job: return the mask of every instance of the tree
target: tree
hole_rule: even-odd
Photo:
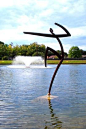
[[[39,45],[35,42],[33,43],[29,45],[28,44],[27,51],[26,55],[28,56],[31,56],[36,55],[34,56],[38,55],[36,56],[43,55],[44,52],[45,54],[45,45],[41,44],[43,45]]]
[[[0,45],[4,45],[4,42],[0,41]]]
[[[20,48],[17,44],[15,47],[13,47],[12,57],[14,58],[15,56],[20,55],[21,55]]]
[[[20,52],[22,56],[26,56],[27,52],[28,45],[27,47],[27,45],[23,45],[21,46],[20,47]]]
[[[70,48],[68,56],[70,58],[78,58],[82,57],[81,50],[78,48],[80,47],[74,46]]]
[[[33,52],[35,53],[31,56],[43,56],[44,58],[44,53],[42,52]]]
[[[86,55],[86,51],[81,49],[81,51],[82,55]]]
[[[6,55],[6,50],[7,46],[2,43],[0,45],[0,59],[2,59],[2,57]]]
[[[62,54],[61,50],[57,50],[57,51],[61,56]],[[68,55],[65,51],[64,53],[64,57],[67,57]]]

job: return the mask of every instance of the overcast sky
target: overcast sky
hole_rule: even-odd
[[[27,35],[23,34],[23,31],[28,31],[46,33],[50,33],[49,30],[49,28],[53,28],[54,32],[54,33],[58,34],[63,33],[64,35],[64,31],[63,31],[58,27],[54,24],[56,22],[62,25],[68,29],[71,34],[71,37],[67,37],[60,40],[62,41],[64,47],[64,51],[68,52],[69,48],[73,46],[77,46],[81,49],[86,50],[86,0],[41,0],[0,0],[0,41],[5,42],[3,43],[9,44],[13,41],[13,45],[32,44],[30,43],[36,42],[39,44],[44,44],[47,46],[51,47],[56,50],[60,49],[56,39],[41,37],[37,36]]]

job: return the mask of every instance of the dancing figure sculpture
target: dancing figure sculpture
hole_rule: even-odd
[[[71,36],[71,35],[67,29],[61,25],[57,23],[54,24],[62,28],[66,33],[64,34],[54,34],[53,30],[51,27],[50,30],[51,34],[38,33],[32,32],[24,32],[24,34],[29,34],[34,35],[47,37],[56,38],[59,43],[61,50],[61,55],[53,49],[49,47],[46,48],[45,57],[45,67],[47,67],[47,63],[46,63],[48,51],[52,51],[60,60],[60,61],[57,66],[52,77],[49,88],[48,95],[50,95],[51,90],[54,79],[58,70],[64,59],[64,52],[62,44],[60,40],[60,38]]]

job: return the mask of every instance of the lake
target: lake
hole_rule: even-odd
[[[50,82],[52,75],[55,69],[55,65],[49,65],[52,67],[48,68],[13,68],[9,67],[6,65],[1,65],[0,68],[0,129],[52,129],[85,129],[86,127],[86,65],[62,65],[59,70],[56,76],[51,90],[51,94],[59,97],[56,98],[51,100],[44,99],[41,99],[40,96],[42,96],[47,95]]]

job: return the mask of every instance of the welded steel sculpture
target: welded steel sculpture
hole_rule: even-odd
[[[53,49],[49,47],[46,48],[45,57],[45,67],[47,67],[47,64],[46,63],[48,51],[52,51],[56,56],[57,54],[57,56],[60,60],[60,61],[57,66],[55,70],[51,80],[49,89],[48,94],[49,96],[51,91],[51,90],[54,79],[58,70],[64,59],[64,52],[62,44],[60,40],[60,38],[71,36],[71,35],[67,29],[61,25],[57,23],[54,24],[62,28],[66,33],[64,34],[56,34],[54,33],[52,28],[50,28],[50,30],[51,34],[40,33],[30,32],[24,32],[24,34],[28,34],[40,36],[48,37],[52,38],[56,38],[59,43],[61,50],[61,55]]]

